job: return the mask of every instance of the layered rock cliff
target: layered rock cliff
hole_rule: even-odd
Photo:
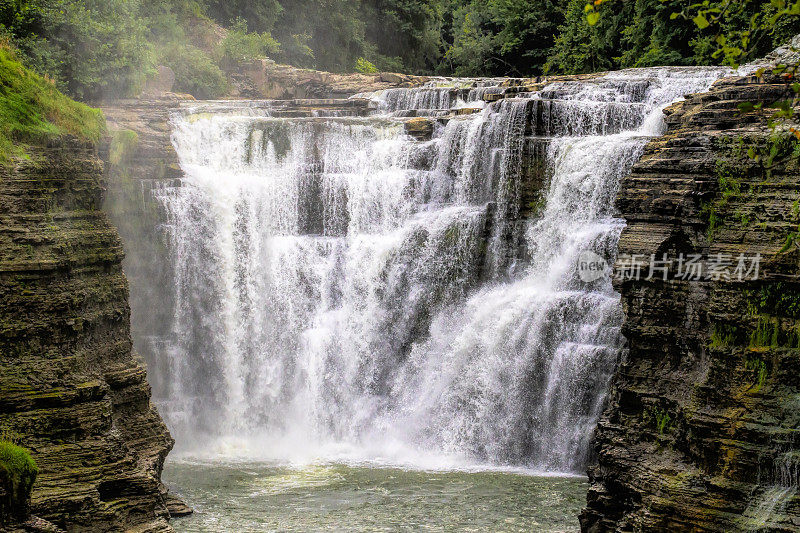
[[[103,165],[93,145],[62,138],[28,150],[30,156],[0,168],[0,391],[0,427],[18,436],[20,443],[31,450],[40,470],[32,493],[31,512],[68,531],[171,531],[159,473],[173,441],[151,402],[143,363],[133,351],[129,326],[128,285],[121,267],[123,252],[118,233],[100,209],[103,192]]]
[[[616,288],[621,293],[626,317],[623,332],[627,340],[596,435],[597,465],[591,469],[588,504],[581,517],[583,531],[797,531],[800,527],[800,498],[797,491],[800,461],[800,253],[790,237],[798,230],[800,175],[788,132],[776,135],[767,126],[768,111],[738,112],[741,102],[773,102],[787,97],[787,86],[777,78],[735,77],[718,81],[710,92],[692,96],[666,110],[669,134],[649,144],[642,159],[622,182],[616,208],[628,222],[620,241]],[[651,256],[661,261],[672,260],[665,278],[663,268],[650,273]],[[638,280],[630,266],[633,259],[644,264]],[[753,258],[760,255],[759,270],[753,273]],[[736,271],[743,257],[745,272]],[[691,270],[690,259],[703,271]]]

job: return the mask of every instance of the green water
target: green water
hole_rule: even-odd
[[[171,521],[177,532],[303,532],[328,531],[346,532],[407,531],[573,532],[579,530],[577,515],[585,502],[586,480],[578,477],[544,477],[502,472],[431,472],[384,468],[359,467],[331,464],[291,468],[249,463],[215,464],[172,462],[166,466],[163,477],[172,491],[183,497],[195,510],[195,515]]]

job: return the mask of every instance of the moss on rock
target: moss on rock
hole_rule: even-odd
[[[8,523],[12,520],[20,520],[25,519],[28,513],[31,492],[38,472],[37,466],[27,449],[6,441],[0,441],[0,525]]]

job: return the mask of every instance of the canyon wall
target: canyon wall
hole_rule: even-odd
[[[787,97],[787,86],[777,78],[738,77],[719,80],[710,92],[693,96],[667,109],[668,134],[650,143],[642,159],[622,182],[616,206],[628,223],[620,239],[616,289],[621,293],[626,317],[623,332],[628,345],[617,368],[607,406],[596,433],[597,465],[590,469],[588,504],[581,517],[584,531],[797,531],[800,526],[800,499],[797,494],[800,465],[800,322],[800,255],[790,236],[797,231],[800,176],[787,133],[776,135],[766,126],[770,110],[739,113],[740,103],[771,102]],[[648,266],[652,255],[661,260],[673,260],[666,275],[645,265],[639,278],[625,274],[635,254]],[[748,270],[755,255],[760,253],[760,270],[740,276],[736,270],[743,255]],[[700,277],[686,262],[699,255]]]
[[[151,402],[143,361],[132,350],[129,322],[128,284],[121,267],[123,249],[117,232],[101,209],[103,190],[103,166],[94,146],[63,138],[29,150],[29,157],[0,168],[0,391],[0,428],[16,437],[31,452],[39,467],[31,502],[32,513],[67,531],[169,531],[166,492],[159,479],[164,459],[174,443]]]

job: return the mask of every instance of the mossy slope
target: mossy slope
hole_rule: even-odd
[[[25,144],[41,144],[51,138],[66,135],[71,135],[86,141],[97,142],[106,131],[105,120],[101,111],[72,100],[58,91],[52,82],[28,70],[16,59],[14,51],[0,42],[0,163],[7,162],[12,156],[23,156],[26,152]]]

